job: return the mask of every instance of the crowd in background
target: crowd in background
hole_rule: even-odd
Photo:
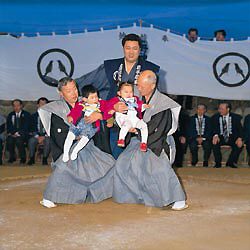
[[[194,28],[190,28],[188,31],[188,37],[187,37],[190,42],[194,42],[198,40],[198,29]],[[226,39],[226,31],[222,29],[220,30],[216,30],[214,33],[214,40],[219,41],[225,41]]]
[[[2,165],[3,154],[4,148],[8,152],[9,156],[8,163],[11,164],[16,161],[18,156],[21,165],[25,165],[27,160],[26,152],[26,148],[28,148],[29,156],[28,165],[33,165],[35,162],[35,158],[36,150],[41,146],[43,153],[42,164],[47,166],[48,162],[48,158],[50,151],[50,140],[45,130],[39,117],[38,112],[31,114],[23,109],[24,108],[22,100],[16,99],[12,101],[13,111],[8,114],[6,121],[2,116],[2,123],[0,127],[0,165]],[[37,100],[37,108],[38,108],[48,103],[48,98],[42,97]],[[18,154],[15,153],[17,148]]]
[[[213,152],[215,164],[214,168],[220,168],[222,160],[221,146],[228,146],[232,149],[226,162],[226,166],[234,168],[237,168],[237,163],[245,143],[249,157],[250,151],[250,114],[246,115],[243,122],[242,116],[231,111],[232,108],[230,103],[226,101],[221,101],[218,106],[218,112],[211,117],[206,115],[207,109],[206,105],[201,103],[197,105],[195,114],[191,118],[185,109],[182,109],[179,118],[179,127],[174,135],[176,146],[176,156],[174,165],[177,167],[183,167],[184,156],[189,145],[189,147],[191,154],[191,162],[192,166],[196,166],[198,162],[198,152],[199,144],[203,151],[203,166],[208,167],[210,155]],[[248,165],[250,165],[250,161],[248,161]]]

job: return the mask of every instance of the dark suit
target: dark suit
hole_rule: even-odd
[[[9,114],[7,118],[7,135],[8,133],[7,140],[7,148],[9,152],[9,162],[13,162],[15,159],[15,145],[18,149],[19,155],[22,164],[26,161],[26,157],[25,144],[27,143],[29,135],[30,127],[30,115],[31,114],[26,111],[22,110],[21,113],[20,117],[18,120],[14,111],[10,113]],[[14,137],[15,133],[19,133],[20,136]]]
[[[174,165],[177,167],[182,167],[184,158],[184,154],[186,153],[187,145],[187,140],[186,141],[184,144],[180,142],[180,137],[184,137],[187,139],[188,124],[189,122],[189,116],[184,109],[181,109],[180,115],[179,116],[179,120],[178,127],[176,131],[173,135],[175,141],[176,147],[176,153]]]
[[[30,132],[31,137],[29,138],[28,145],[30,157],[34,162],[34,158],[36,147],[38,143],[38,138],[39,136],[43,136],[45,137],[43,143],[44,148],[43,149],[43,158],[47,158],[49,154],[50,148],[50,140],[46,133],[42,124],[39,117],[38,112],[35,112],[35,113],[31,115],[31,119]]]
[[[188,141],[190,149],[192,156],[192,165],[196,165],[198,161],[198,145],[197,138],[201,137],[203,140],[201,145],[202,145],[204,152],[204,164],[207,165],[211,152],[211,140],[212,132],[211,121],[209,117],[205,115],[203,117],[203,121],[199,123],[198,117],[199,116],[195,115],[190,118],[188,129]]]
[[[248,155],[249,157],[250,158],[250,114],[246,116],[244,122],[244,139],[247,149]],[[250,159],[249,160],[249,164],[250,163]]]
[[[242,150],[242,148],[238,148],[236,144],[235,143],[238,138],[242,138],[243,140],[243,129],[241,123],[242,116],[232,113],[230,113],[229,116],[231,120],[231,131],[229,135],[228,139],[226,142],[225,138],[222,133],[222,126],[220,120],[222,120],[222,116],[219,114],[215,114],[212,118],[213,136],[218,134],[220,141],[217,145],[213,145],[213,151],[215,159],[216,165],[218,168],[221,164],[222,157],[220,147],[222,145],[227,145],[231,146],[232,150],[227,161],[227,165],[232,165],[237,163],[240,154]]]

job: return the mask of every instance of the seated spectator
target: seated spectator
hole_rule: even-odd
[[[226,35],[226,31],[224,30],[218,30],[214,32],[214,36],[216,39],[216,41],[225,41]]]
[[[2,162],[3,148],[4,134],[5,130],[6,120],[1,114],[0,117],[0,165],[2,165]]]
[[[181,111],[179,117],[178,127],[176,131],[173,135],[175,141],[176,147],[176,154],[174,164],[174,166],[178,167],[182,167],[183,166],[184,154],[186,153],[187,145],[187,132],[189,119],[189,115],[187,113],[184,109],[181,109]]]
[[[26,161],[26,156],[25,145],[27,142],[29,134],[30,116],[30,115],[27,111],[23,110],[23,104],[21,100],[17,99],[16,99],[12,101],[13,110],[15,110],[7,115],[7,149],[9,152],[9,158],[8,163],[12,163],[17,160],[16,159],[15,150],[15,146],[17,147],[19,154],[20,160],[20,164],[24,164]]]
[[[225,165],[233,168],[237,168],[236,165],[243,146],[243,129],[241,123],[242,116],[238,115],[231,112],[231,105],[227,102],[221,102],[218,109],[219,113],[215,114],[212,118],[213,135],[212,144],[215,161],[215,168],[221,168],[221,162],[222,158],[220,146],[223,145],[229,145],[232,149],[228,159]]]
[[[248,164],[250,167],[250,114],[246,116],[244,122],[244,138],[248,154]]]
[[[192,167],[196,165],[198,161],[198,145],[202,145],[204,152],[203,157],[203,165],[204,167],[208,167],[208,162],[211,152],[211,139],[212,133],[211,122],[209,117],[205,115],[207,109],[206,105],[202,104],[198,104],[197,109],[197,114],[196,114],[190,118],[190,120],[188,128],[188,141],[190,149],[192,156],[192,163],[191,161]]]
[[[28,165],[33,165],[35,162],[35,155],[36,149],[38,144],[43,145],[43,157],[42,164],[44,165],[48,165],[47,159],[50,152],[50,139],[46,133],[39,116],[37,110],[35,113],[31,115],[30,133],[31,137],[30,137],[28,142],[29,154],[29,158]],[[39,108],[48,103],[48,99],[44,97],[42,97],[37,100],[37,108]]]
[[[198,39],[198,30],[195,28],[190,28],[188,32],[188,40],[193,43]]]

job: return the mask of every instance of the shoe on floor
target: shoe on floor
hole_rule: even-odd
[[[45,207],[49,208],[53,208],[57,206],[54,202],[44,199],[41,201],[40,200],[40,204]]]
[[[20,164],[22,165],[26,163],[26,159],[24,158],[22,159],[20,159]]]
[[[228,167],[235,168],[239,168],[233,163],[226,163],[226,166]]]
[[[173,207],[170,209],[177,211],[181,211],[189,207],[188,204],[185,204],[185,206],[180,208],[173,208]]]
[[[48,163],[47,158],[44,157],[42,161],[42,165],[48,165]]]
[[[208,161],[204,161],[203,163],[203,167],[208,167]]]
[[[16,161],[16,159],[14,158],[10,158],[8,161],[8,163],[12,163]]]
[[[214,166],[214,168],[221,168],[221,163],[216,163]]]
[[[28,162],[27,164],[29,165],[33,165],[35,162],[34,158],[32,157],[31,157]]]
[[[183,210],[187,208],[188,208],[188,203],[187,205],[185,201],[177,201],[175,202],[174,202],[173,206],[171,208],[172,210],[179,211]]]

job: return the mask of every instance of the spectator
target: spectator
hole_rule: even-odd
[[[247,150],[248,154],[248,164],[250,167],[250,114],[246,116],[244,122],[244,137]]]
[[[243,139],[243,129],[241,123],[242,116],[238,115],[231,112],[231,105],[227,102],[223,102],[219,104],[218,112],[220,112],[216,114],[212,117],[213,135],[212,143],[213,151],[215,159],[215,168],[221,168],[221,162],[222,158],[220,146],[223,145],[227,145],[231,146],[232,150],[225,165],[233,168],[237,168],[236,165],[240,154],[242,150],[243,142],[242,137]]]
[[[31,120],[30,133],[31,137],[30,137],[28,142],[29,154],[29,158],[28,165],[31,165],[35,163],[35,156],[36,148],[38,144],[43,145],[43,158],[42,162],[43,166],[48,164],[47,159],[50,152],[50,140],[47,134],[46,133],[39,116],[37,110],[35,113],[31,115]],[[44,97],[42,97],[37,100],[37,108],[39,108],[48,103],[48,99]]]
[[[0,165],[2,165],[2,158],[3,148],[4,134],[5,130],[6,120],[1,114],[0,117]]]
[[[211,122],[209,117],[205,115],[207,109],[206,105],[202,104],[198,104],[197,109],[197,114],[196,114],[190,118],[190,121],[188,129],[188,140],[190,149],[192,156],[192,163],[191,161],[192,167],[196,165],[198,161],[198,145],[202,145],[204,152],[203,156],[204,158],[203,163],[203,167],[208,167],[208,162],[211,152],[211,137],[212,133]]]
[[[177,130],[173,135],[175,141],[176,147],[176,154],[175,159],[174,166],[178,167],[182,167],[183,166],[184,154],[186,153],[187,145],[187,133],[189,118],[189,114],[188,116],[187,112],[183,109],[182,108],[179,117],[179,121]]]
[[[190,28],[188,32],[188,40],[193,43],[198,39],[198,30],[195,28]]]
[[[226,31],[224,30],[218,30],[214,32],[214,36],[216,39],[216,41],[225,41],[226,33]]]
[[[29,132],[30,115],[27,111],[23,110],[23,104],[21,100],[17,99],[16,99],[12,101],[13,110],[15,110],[9,114],[7,118],[7,149],[9,152],[9,158],[8,163],[12,163],[16,160],[15,151],[15,146],[17,147],[19,154],[20,160],[20,164],[24,164],[26,161],[26,157],[25,144],[27,143]]]

